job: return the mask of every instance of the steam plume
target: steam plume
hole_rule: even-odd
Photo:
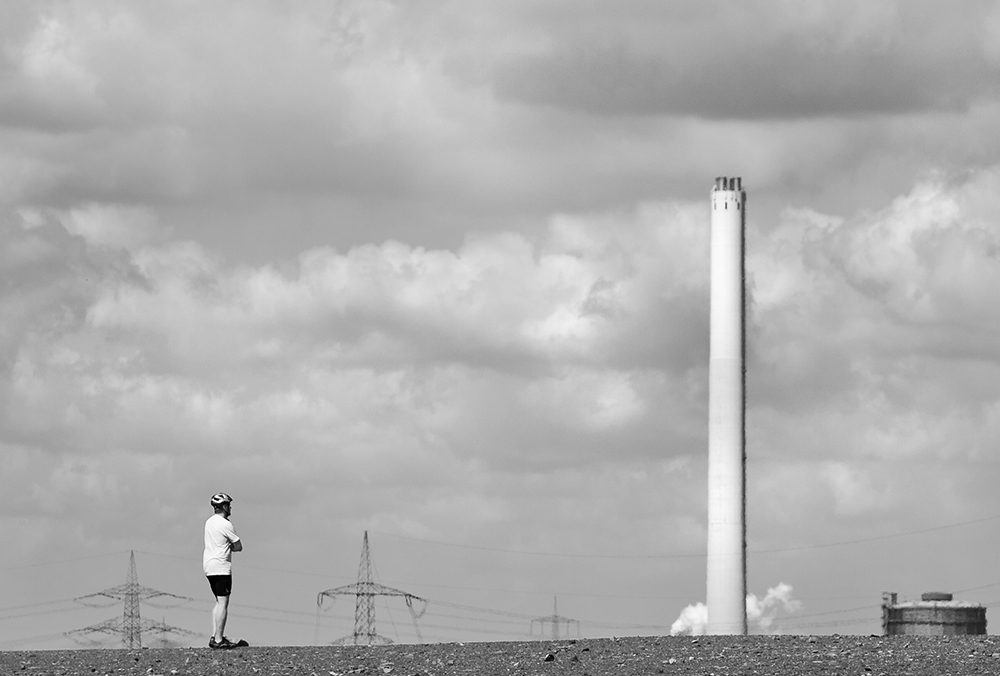
[[[793,598],[791,585],[782,582],[769,589],[762,598],[752,593],[748,594],[746,601],[748,623],[753,633],[779,633],[771,628],[779,612],[793,613],[801,609],[801,602]],[[671,627],[670,635],[705,635],[707,626],[708,612],[706,604],[699,602],[685,607]]]

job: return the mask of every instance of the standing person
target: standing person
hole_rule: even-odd
[[[240,552],[243,548],[242,542],[230,521],[232,497],[225,493],[219,493],[210,498],[214,513],[206,522],[204,534],[205,546],[203,557],[203,567],[216,601],[212,614],[213,633],[208,646],[213,649],[228,649],[249,645],[244,641],[232,642],[224,635],[228,614],[228,606],[232,587],[231,556],[232,551]]]

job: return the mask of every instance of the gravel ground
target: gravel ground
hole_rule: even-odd
[[[950,637],[756,636],[748,637],[648,637],[525,642],[329,647],[263,647],[214,652],[206,648],[191,649],[97,650],[0,652],[0,673],[45,675],[150,674],[189,676],[241,676],[245,674],[323,676],[446,676],[468,674],[534,676],[619,676],[664,674],[733,675],[780,675],[845,674],[859,676],[894,676],[898,675],[957,676],[1000,673],[1000,636]]]

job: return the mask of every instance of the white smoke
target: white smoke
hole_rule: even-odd
[[[770,630],[777,615],[780,611],[791,614],[801,609],[801,602],[792,598],[792,586],[781,582],[777,585],[769,589],[762,599],[751,593],[747,597],[747,608],[748,624],[755,627],[758,633],[777,633]]]
[[[793,598],[791,585],[781,582],[768,590],[762,598],[752,593],[748,594],[746,600],[748,628],[751,633],[779,633],[771,628],[779,612],[793,613],[801,609],[801,602]],[[684,608],[677,619],[671,626],[670,635],[705,635],[708,618],[708,610],[705,603],[699,602]]]
[[[705,634],[708,614],[706,603],[698,602],[684,608],[678,618],[671,626],[670,634],[673,636],[682,635],[701,635]]]

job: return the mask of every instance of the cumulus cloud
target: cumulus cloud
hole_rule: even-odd
[[[986,214],[996,212],[989,195],[998,183],[997,173],[991,169],[962,184],[931,177],[884,209],[846,221],[808,212],[788,212],[782,225],[760,241],[750,263],[754,280],[755,322],[760,331],[756,355],[766,366],[779,369],[786,385],[815,369],[823,369],[808,377],[822,389],[811,389],[812,396],[835,396],[863,383],[880,389],[881,396],[911,398],[916,392],[892,387],[891,370],[901,377],[906,366],[893,354],[898,350],[943,361],[968,359],[991,362],[997,357],[995,342],[987,338],[1000,319],[996,308],[981,290],[997,286],[1000,271],[995,254],[1000,241]],[[782,353],[767,353],[768,347],[782,344]],[[823,367],[827,355],[835,361]],[[800,352],[808,341],[808,352]]]
[[[231,264],[194,242],[174,239],[142,209],[27,210],[10,219],[3,236],[9,283],[5,297],[6,433],[24,462],[40,462],[53,451],[107,459],[50,467],[51,478],[79,475],[80,497],[115,456],[135,447],[163,460],[159,470],[179,477],[199,459],[237,453],[251,468],[289,456],[289,478],[343,462],[362,473],[375,462],[389,485],[417,473],[444,487],[459,468],[548,471],[569,455],[581,468],[606,463],[610,447],[622,461],[700,454],[704,435],[707,237],[701,205],[651,203],[628,211],[554,216],[545,235],[535,239],[511,232],[471,236],[457,249],[431,249],[394,242],[307,250],[293,266]],[[845,516],[892,515],[909,499],[894,478],[852,463],[857,459],[984,457],[997,435],[996,399],[982,370],[995,362],[997,310],[974,289],[997,286],[996,235],[987,224],[996,210],[997,171],[985,171],[959,182],[933,176],[879,211],[844,219],[806,210],[788,211],[778,228],[750,232],[751,318],[750,485],[763,509],[781,510],[773,487],[801,485],[804,500]],[[755,473],[755,462],[788,463]]]
[[[787,211],[777,229],[754,236],[749,249],[753,289],[750,389],[749,499],[777,529],[769,535],[758,531],[760,547],[768,548],[814,540],[813,529],[784,514],[787,501],[841,516],[846,526],[829,534],[833,541],[899,528],[915,513],[930,521],[944,519],[938,511],[945,504],[949,518],[956,521],[976,512],[966,492],[983,481],[969,463],[990,462],[997,437],[995,410],[999,396],[989,381],[1000,373],[995,339],[999,316],[988,289],[998,288],[1000,242],[995,229],[997,174],[992,168],[961,179],[932,174],[880,209],[841,219],[806,210]],[[930,493],[913,492],[914,485],[924,486]]]
[[[687,323],[705,290],[704,269],[705,237],[696,206],[647,204],[630,213],[554,218],[548,235],[536,242],[514,232],[472,237],[456,251],[426,249],[391,241],[339,251],[325,247],[304,252],[295,267],[230,265],[195,242],[171,239],[143,209],[26,210],[5,232],[9,286],[8,339],[5,433],[13,460],[33,465],[32,482],[11,492],[59,493],[58,510],[101,494],[106,504],[141,495],[173,502],[164,489],[207,461],[211,466],[239,458],[239,474],[249,481],[267,466],[268,495],[283,496],[325,469],[336,467],[336,483],[377,475],[381,491],[422,479],[425,490],[454,490],[458,474],[471,468],[518,472],[559,466],[569,452],[579,469],[608,462],[608,445],[614,442],[617,461],[659,455],[664,438],[677,442],[671,456],[683,455],[697,437],[689,421],[696,419],[698,381],[671,377],[665,389],[661,368],[681,376],[699,367],[704,320]],[[473,502],[474,482],[459,493]],[[155,489],[144,485],[155,475],[164,480]],[[673,413],[657,413],[667,400]],[[650,425],[664,436],[649,436]]]
[[[184,7],[97,0],[84,3],[3,3],[4,49],[0,62],[0,370],[0,528],[12,551],[42,551],[50,542],[98,549],[136,536],[125,508],[141,495],[157,532],[182,547],[188,506],[223,487],[253,497],[269,542],[287,544],[297,526],[279,528],[270,515],[291,504],[326,515],[324,528],[378,525],[441,540],[503,541],[580,550],[585,541],[607,550],[699,551],[703,537],[708,235],[705,191],[716,173],[742,174],[750,190],[748,474],[751,548],[770,550],[816,542],[815,514],[824,514],[823,539],[844,540],[997,510],[988,471],[1000,436],[998,310],[988,290],[998,287],[997,11],[973,2],[962,13],[919,3],[850,2],[715,4],[516,2],[226,2]],[[805,553],[783,559],[782,577],[824,567]],[[56,495],[43,518],[24,508],[44,495]],[[702,578],[686,569],[670,583],[689,587]]]

